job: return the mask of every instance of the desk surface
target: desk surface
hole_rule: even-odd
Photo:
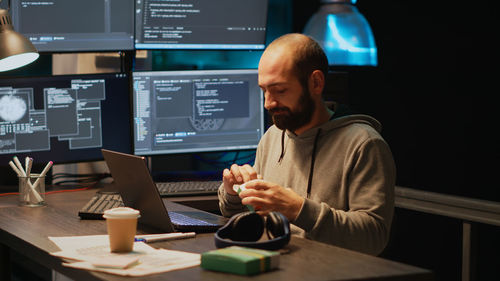
[[[79,209],[91,198],[96,190],[54,193],[46,196],[47,206],[35,208],[17,206],[17,196],[10,196],[0,197],[0,245],[7,247],[24,254],[44,266],[57,271],[75,280],[139,280],[138,278],[123,277],[102,273],[73,269],[62,266],[62,260],[48,253],[58,251],[58,247],[49,240],[48,236],[64,236],[106,234],[105,221],[80,220],[77,214]],[[292,236],[291,243],[287,246],[289,253],[281,256],[280,269],[253,277],[241,276],[208,271],[198,267],[142,277],[140,280],[241,280],[247,279],[258,280],[349,280],[353,279],[360,280],[374,279],[381,280],[431,280],[432,276],[431,271],[391,261]],[[150,244],[155,247],[201,253],[215,248],[212,234],[198,234],[196,238]],[[173,203],[169,203],[169,209],[184,210],[190,207]]]

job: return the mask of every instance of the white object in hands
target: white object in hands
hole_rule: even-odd
[[[237,193],[239,194],[241,192],[245,190],[246,190],[246,184],[251,182],[262,181],[264,180],[260,179],[254,179],[249,181],[248,181],[240,185],[233,185],[233,190]]]
[[[246,190],[245,184],[238,185],[234,184],[236,185],[233,185],[233,190],[238,194],[240,194],[240,192]]]
[[[243,184],[239,185],[233,185],[233,190],[238,194],[243,191],[246,190],[246,183],[257,181],[262,181],[262,179],[253,179],[255,180],[251,180]],[[253,206],[251,205],[246,205],[248,209],[252,212],[256,211],[255,210]]]

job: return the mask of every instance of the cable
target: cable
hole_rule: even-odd
[[[52,191],[44,192],[43,194],[47,195],[50,194],[66,192],[71,192],[87,190],[93,188],[94,186],[97,182],[87,186],[71,189],[56,190]],[[19,195],[19,192],[10,192],[8,193],[0,193],[0,197],[5,196],[15,195]]]
[[[6,193],[0,193],[0,196],[16,195],[19,195],[19,192],[10,192]]]
[[[54,185],[62,186],[69,185],[73,186],[77,185],[81,185],[90,184],[94,185],[103,179],[110,177],[112,175],[108,173],[86,174],[79,174],[61,173],[57,173],[52,176],[53,184]],[[60,180],[56,182],[53,180]]]

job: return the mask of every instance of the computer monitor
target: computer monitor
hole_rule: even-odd
[[[69,75],[39,77],[5,78],[0,79],[0,166],[8,166],[8,162],[15,156],[23,160],[26,156],[32,157],[35,164],[45,164],[51,160],[55,164],[102,160],[101,148],[131,153],[132,149],[131,141],[130,76],[124,73],[111,73],[113,74]]]
[[[265,45],[266,25],[267,20],[268,0],[212,0],[208,1],[190,0],[165,1],[159,0],[136,0],[135,49],[142,49],[254,49],[264,49]]]
[[[150,155],[238,150],[255,149],[264,131],[264,119],[263,96],[262,92],[258,85],[257,70],[203,70],[167,71],[133,72],[133,137],[134,153],[138,155]]]
[[[93,51],[111,51],[132,50],[134,46],[134,2],[121,0],[52,0],[48,1],[30,0],[11,0],[11,16],[15,30],[30,39],[39,52],[70,52]]]

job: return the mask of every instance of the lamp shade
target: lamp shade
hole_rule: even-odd
[[[0,71],[6,71],[21,67],[35,61],[39,56],[39,55],[36,49],[30,41],[20,34],[14,31],[10,16],[6,9],[0,9]]]
[[[377,49],[372,31],[368,22],[355,6],[355,0],[321,0],[322,4],[317,12],[310,18],[305,27],[303,33],[312,37],[321,44],[328,58],[329,65],[357,65],[361,66],[366,65],[373,66],[377,66]]]

